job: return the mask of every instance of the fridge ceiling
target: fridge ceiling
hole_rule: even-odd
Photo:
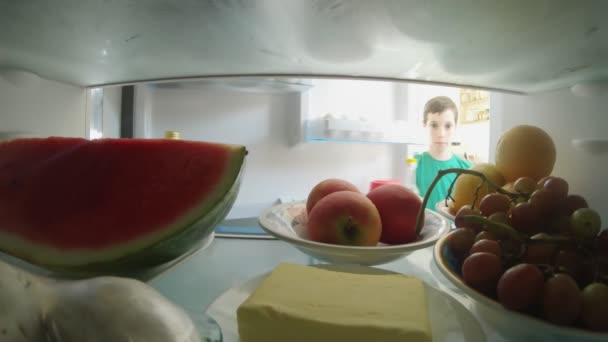
[[[107,1],[93,0],[23,0],[0,2],[0,68],[27,70],[46,78],[87,86],[92,86],[157,80],[239,75],[256,76],[338,76],[398,79],[483,87],[520,92],[536,92],[568,87],[582,81],[608,80],[608,1],[513,0],[509,1],[440,0],[393,0],[379,1],[357,0],[187,0]]]

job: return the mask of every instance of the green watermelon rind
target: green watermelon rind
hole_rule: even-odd
[[[172,234],[149,246],[139,249],[137,248],[131,252],[126,252],[124,256],[105,261],[73,265],[64,265],[35,261],[34,265],[65,276],[74,276],[79,277],[101,275],[122,275],[127,276],[144,272],[157,268],[176,260],[202,247],[206,238],[211,234],[217,224],[223,220],[229,212],[235,202],[239,190],[247,152],[244,147],[239,146],[237,151],[231,152],[226,170],[230,172],[224,176],[213,192],[187,215],[177,222],[167,227],[166,230],[175,231]]]

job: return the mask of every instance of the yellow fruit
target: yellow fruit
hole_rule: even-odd
[[[453,196],[454,200],[453,209],[456,214],[462,206],[474,204],[473,203],[477,189],[481,185],[483,180],[479,177],[471,175],[464,174],[459,176],[454,186]],[[480,172],[486,176],[490,180],[498,186],[502,187],[505,183],[504,177],[502,175],[494,164],[486,163],[481,163],[473,166],[469,169]],[[495,190],[490,188],[487,183],[482,187],[481,187],[477,195],[477,199],[475,202],[475,207],[478,207],[481,200],[485,195]]]
[[[538,127],[527,125],[522,125],[513,127],[502,134],[497,144],[495,162],[496,160],[496,166],[505,178],[507,182],[512,182],[521,177],[531,177],[537,181],[546,176],[550,175],[553,169],[556,159],[556,151],[554,143],[552,139],[545,131]]]
[[[503,189],[510,192],[515,192],[514,186],[514,182],[508,182],[502,186],[502,190]]]

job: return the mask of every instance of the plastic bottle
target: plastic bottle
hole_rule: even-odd
[[[404,185],[408,188],[413,191],[418,195],[419,195],[419,191],[416,184],[416,174],[417,160],[414,158],[407,158],[406,161],[407,164]]]
[[[168,139],[174,139],[179,140],[181,137],[179,132],[177,131],[166,131],[164,135],[165,138]]]

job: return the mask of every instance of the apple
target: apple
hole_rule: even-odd
[[[392,245],[408,243],[414,241],[417,235],[415,229],[418,214],[422,207],[422,200],[411,190],[401,185],[395,184],[385,184],[370,191],[367,196],[374,204],[378,210],[382,221],[382,233],[380,239],[381,242]],[[423,214],[422,219],[425,219]]]
[[[358,246],[376,246],[379,242],[382,231],[382,222],[378,211],[373,203],[366,196],[359,192],[345,190],[332,193],[320,199],[312,209],[308,218],[307,228],[310,239],[314,241],[332,244]]]
[[[310,192],[306,204],[306,209],[308,214],[310,214],[311,210],[319,200],[328,195],[334,192],[341,191],[347,191],[360,192],[358,188],[353,184],[345,180],[333,178],[329,178],[322,181],[315,185]]]

